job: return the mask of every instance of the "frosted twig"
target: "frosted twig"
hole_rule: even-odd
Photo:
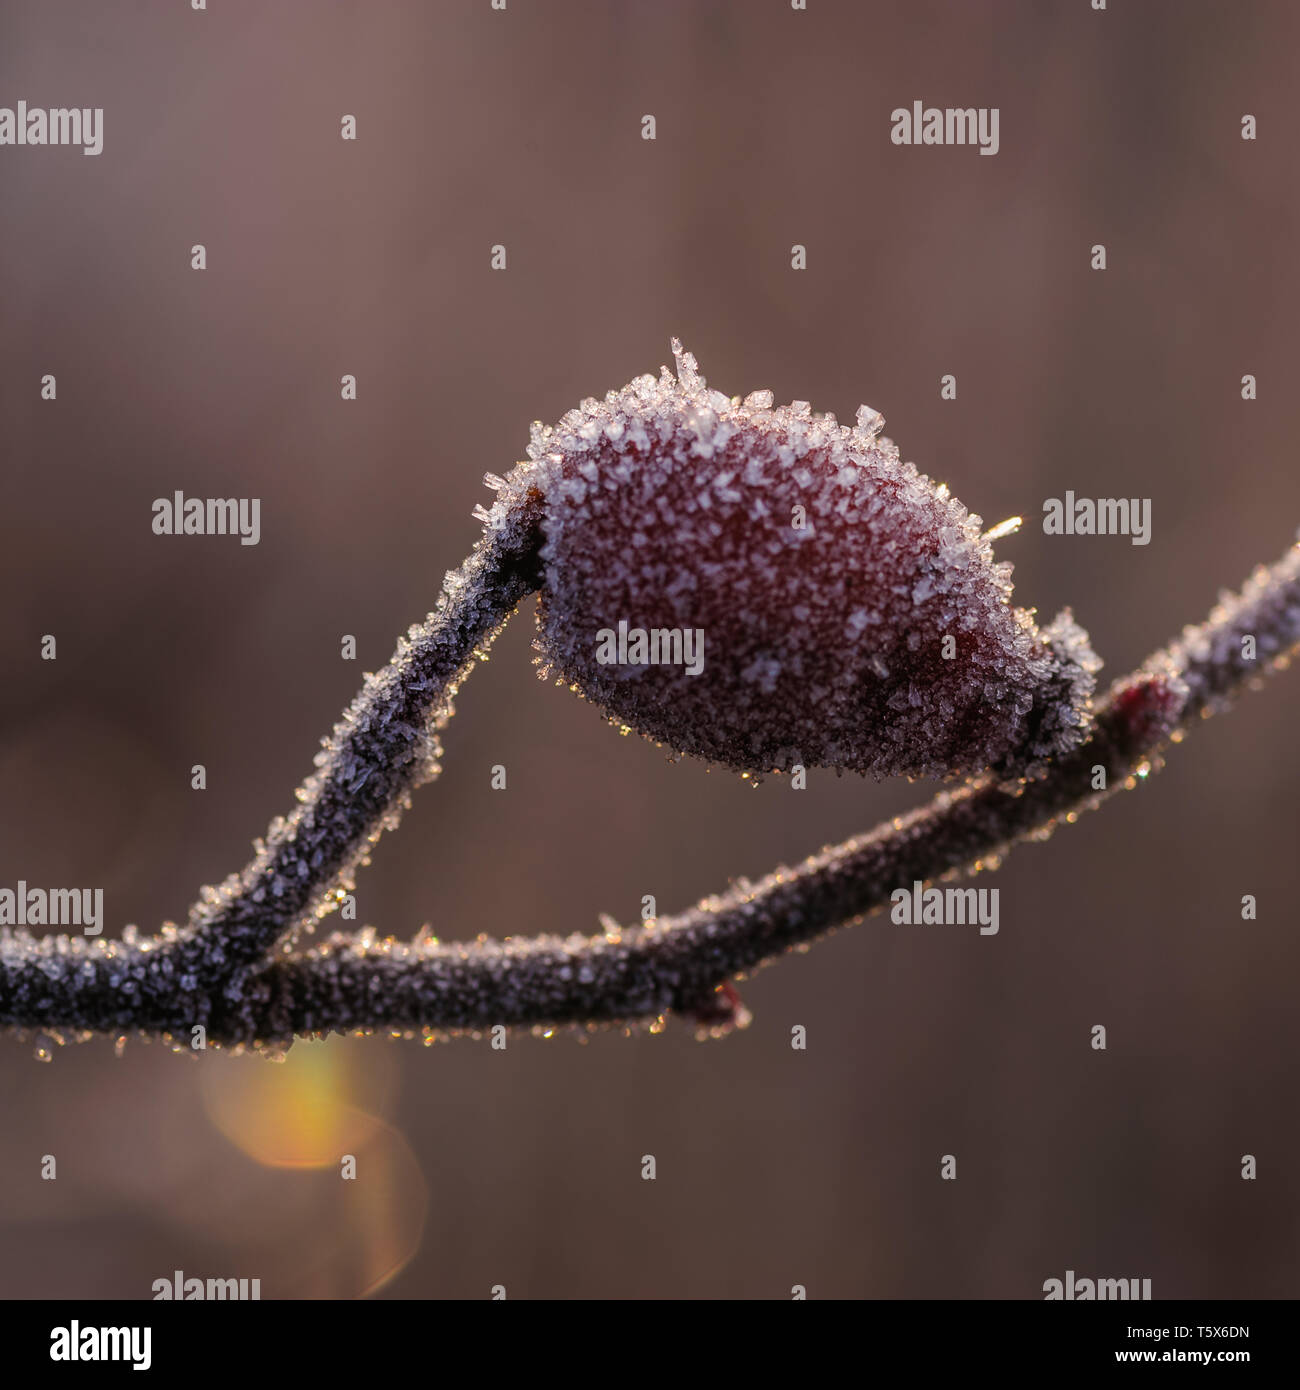
[[[938,796],[929,805],[752,885],[741,885],[678,916],[598,935],[437,944],[336,935],[302,953],[245,974],[226,967],[268,951],[312,901],[349,874],[357,856],[319,814],[275,842],[296,846],[282,865],[308,863],[304,825],[315,826],[331,850],[270,907],[238,904],[268,878],[260,861],[184,933],[112,942],[0,932],[0,1023],[52,1032],[131,1031],[182,1035],[202,1021],[209,1041],[229,1044],[285,1042],[300,1034],[360,1030],[475,1029],[496,1025],[566,1024],[654,1018],[674,1009],[723,1024],[729,1011],[717,992],[733,977],[769,962],[788,949],[882,908],[895,888],[995,864],[1014,844],[1045,833],[1156,767],[1162,750],[1204,716],[1221,710],[1258,677],[1285,666],[1300,645],[1300,545],[1271,567],[1258,569],[1238,595],[1225,595],[1204,625],[1192,628],[1107,692],[1087,740],[1050,763],[1044,778],[1011,788],[988,776]],[[530,545],[523,522],[505,543],[498,527],[462,575],[495,573],[493,595],[449,597],[422,636],[400,651],[396,669],[418,675],[419,688],[404,695],[381,678],[364,692],[339,730],[357,763],[335,754],[323,769],[340,797],[353,794],[349,767],[372,766],[399,802],[426,767],[416,724],[393,745],[409,752],[401,771],[380,766],[388,723],[411,722],[417,709],[445,710],[460,670],[528,586]],[[376,835],[392,805],[372,790],[365,801]],[[219,938],[197,941],[225,923],[239,928],[224,960]],[[1093,791],[1096,767],[1105,769],[1106,791]],[[225,973],[216,987],[205,971],[213,964]],[[395,711],[387,722],[372,716],[378,708]],[[341,805],[317,794],[316,807]]]
[[[278,947],[287,952],[298,929],[334,910],[383,831],[395,827],[415,788],[438,775],[439,731],[450,717],[460,682],[494,639],[521,599],[539,584],[540,496],[525,484],[489,476],[488,482],[502,494],[490,513],[482,512],[485,532],[463,567],[446,575],[437,607],[424,623],[411,628],[384,671],[367,677],[363,688],[315,757],[317,770],[297,792],[298,807],[272,824],[249,865],[216,888],[204,888],[183,929],[167,924],[158,937],[140,938],[128,927],[120,943],[57,935],[35,940],[25,933],[0,930],[0,1023],[83,1030],[165,1032],[202,1025],[229,1007],[247,1012],[246,977],[262,971]]]
[[[288,949],[295,928],[334,909],[383,831],[395,828],[413,790],[439,774],[439,733],[451,716],[459,684],[490,645],[521,599],[538,587],[541,499],[492,477],[506,495],[490,515],[484,535],[462,568],[447,573],[437,607],[422,624],[411,627],[383,672],[371,675],[316,757],[317,770],[297,792],[297,809],[273,823],[252,862],[218,888],[207,888],[190,912],[188,929],[178,940],[177,957],[193,964],[210,983],[264,960],[279,941]]]

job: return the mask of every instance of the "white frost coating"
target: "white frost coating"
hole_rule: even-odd
[[[992,767],[1011,775],[1035,774],[1045,759],[1077,745],[1092,724],[1090,699],[1099,662],[1068,612],[1040,631],[1029,614],[1011,605],[1010,565],[995,563],[980,519],[900,457],[877,410],[862,405],[851,428],[814,412],[806,400],[775,408],[770,390],[730,398],[708,387],[695,359],[674,340],[677,375],[641,376],[599,401],[588,399],[550,428],[534,424],[526,463],[510,480],[542,492],[545,571],[539,617],[542,674],[578,687],[617,720],[670,747],[748,772],[823,764],[871,773],[950,776]],[[631,630],[703,632],[704,670],[692,675],[679,664],[607,665],[595,660],[601,631],[617,631],[621,621]],[[944,657],[945,636],[955,640],[955,655]]]

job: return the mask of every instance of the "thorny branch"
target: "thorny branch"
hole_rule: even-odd
[[[1210,616],[1114,685],[1099,704],[1091,736],[1037,781],[1005,787],[990,775],[939,795],[926,806],[752,884],[743,882],[677,916],[600,934],[456,943],[381,940],[371,931],[331,937],[296,952],[295,932],[332,910],[383,829],[394,826],[413,789],[437,773],[437,732],[446,722],[459,683],[520,601],[538,582],[538,498],[518,494],[492,512],[485,536],[461,570],[448,574],[439,608],[401,643],[389,667],[368,681],[326,745],[292,815],[274,824],[249,866],[196,904],[185,927],[142,939],[129,927],[120,941],[0,931],[0,1025],[43,1031],[55,1037],[139,1031],[186,1045],[196,1024],[217,1044],[283,1044],[300,1035],[378,1029],[458,1032],[497,1025],[558,1025],[654,1019],[675,1010],[722,1029],[738,1017],[729,981],[812,939],[882,908],[896,887],[995,866],[1005,851],[1136,783],[1199,719],[1226,708],[1241,690],[1287,662],[1300,646],[1300,545],[1251,577],[1238,595],[1225,595]],[[1096,767],[1104,768],[1106,791],[1093,791]]]

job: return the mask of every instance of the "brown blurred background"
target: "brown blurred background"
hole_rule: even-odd
[[[1296,341],[1300,9],[1276,3],[898,3],[534,0],[333,4],[17,5],[0,9],[0,104],[103,106],[104,151],[0,148],[0,581],[0,884],[102,885],[109,933],[181,918],[199,888],[236,868],[307,770],[321,735],[474,542],[482,474],[522,458],[528,426],[661,364],[679,333],[716,388],[807,399],[847,420],[868,401],[909,457],[992,524],[1019,512],[1028,525],[997,549],[1016,566],[1017,600],[1048,615],[1070,603],[1117,675],[1286,548],[1300,520]],[[1001,868],[1001,934],[865,923],[746,983],[750,1030],[703,1045],[676,1019],[662,1033],[421,1045],[373,1038],[298,1045],[284,1066],[101,1039],[36,1063],[31,1040],[0,1039],[0,1295],[145,1297],[170,1274],[260,1277],[264,1296],[523,1297],[790,1297],[1029,1297],[1063,1274],[1152,1278],[1155,1297],[1296,1296],[1300,1197],[1296,1080],[1298,675],[1292,672],[1192,736],[1159,777]],[[533,675],[525,612],[462,692],[440,781],[425,790],[358,884],[360,920],[397,935],[594,930],[598,912],[633,920],[648,892],[667,913],[920,803],[933,789],[814,774],[806,794],[676,764]],[[262,543],[152,535],[151,500],[175,492],[262,498]],[[1000,108],[1001,152],[892,146],[889,112],[914,102]],[[1153,541],[1043,536],[1041,502],[1065,493],[1152,498]],[[358,1181],[338,1179],[342,1151],[358,1154]]]

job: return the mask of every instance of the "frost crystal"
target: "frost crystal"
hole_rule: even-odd
[[[673,748],[746,772],[828,765],[876,775],[950,776],[992,767],[1005,776],[1033,775],[1048,758],[1077,746],[1091,728],[1091,696],[1100,662],[1067,610],[1043,630],[1011,602],[1010,565],[995,563],[979,518],[900,457],[876,411],[862,406],[853,428],[812,412],[807,401],[774,408],[770,391],[732,398],[708,389],[694,358],[673,340],[678,375],[642,376],[598,402],[589,398],[552,428],[534,427],[526,474],[543,496],[544,581],[538,615],[543,674],[577,686],[613,719]],[[703,664],[650,656],[645,651],[676,652],[668,636],[652,649],[614,648],[612,633],[702,633]]]

